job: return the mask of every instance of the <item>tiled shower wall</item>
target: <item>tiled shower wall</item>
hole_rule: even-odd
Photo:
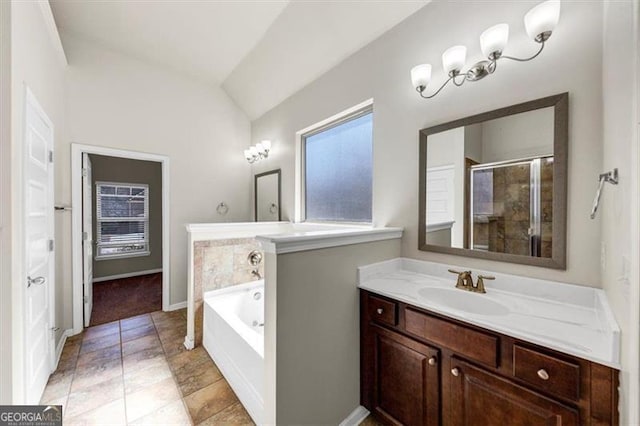
[[[195,241],[194,246],[194,282],[195,288],[194,295],[196,311],[195,315],[196,329],[195,344],[200,345],[202,341],[203,301],[203,294],[208,291],[224,288],[256,280],[251,271],[257,268],[260,276],[264,276],[264,261],[257,267],[251,266],[248,261],[248,256],[251,251],[256,250],[262,251],[260,243],[253,238],[228,239],[203,241]]]
[[[527,163],[505,167],[493,168],[493,186],[492,190],[493,198],[492,202],[494,215],[486,217],[486,222],[474,221],[474,243],[487,245],[492,252],[501,252],[528,256],[530,244],[529,238],[530,218],[530,200],[531,182],[530,167]],[[542,161],[541,168],[540,190],[541,194],[540,208],[541,226],[541,257],[552,258],[553,231],[552,226],[553,206],[553,161]]]

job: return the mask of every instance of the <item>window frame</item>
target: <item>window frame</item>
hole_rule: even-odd
[[[148,256],[151,254],[149,236],[150,217],[149,204],[149,185],[141,183],[113,182],[102,181],[95,181],[95,223],[96,227],[95,244],[95,254],[94,259],[98,261]],[[144,188],[144,204],[145,218],[101,218],[97,212],[103,210],[98,208],[100,193],[100,188],[106,186],[136,188]],[[144,222],[144,238],[143,242],[135,245],[144,244],[145,248],[140,250],[122,253],[108,254],[100,254],[100,247],[119,246],[125,246],[128,244],[118,243],[101,243],[100,238],[101,234],[101,222]]]
[[[357,119],[369,114],[374,115],[373,98],[307,128],[301,131],[297,132],[298,139],[296,185],[297,189],[296,194],[296,210],[295,221],[301,223],[308,223],[331,224],[353,226],[372,226],[374,222],[373,199],[373,153],[374,143],[373,126],[371,137],[372,163],[371,188],[372,192],[371,213],[371,219],[364,221],[354,221],[324,220],[316,219],[308,220],[306,214],[307,208],[306,185],[306,140],[308,138],[346,123]]]

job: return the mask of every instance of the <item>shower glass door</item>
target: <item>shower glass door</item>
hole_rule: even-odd
[[[471,225],[470,245],[472,249],[493,252],[539,257],[550,257],[552,244],[552,171],[553,157],[543,157],[530,159],[471,166],[469,172],[471,198],[470,203]]]

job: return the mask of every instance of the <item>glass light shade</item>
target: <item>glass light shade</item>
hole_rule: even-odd
[[[257,147],[253,146],[249,149],[250,154],[254,157],[259,155],[259,153]]]
[[[454,46],[446,50],[442,55],[443,67],[446,73],[448,74],[452,71],[460,71],[463,67],[465,63],[466,59],[466,52],[467,50],[465,46],[457,45],[459,46]]]
[[[530,38],[535,40],[540,34],[547,33],[551,33],[557,25],[559,19],[560,9],[560,0],[549,0],[535,6],[525,15],[524,20],[526,31]]]
[[[271,141],[269,140],[264,140],[260,142],[264,150],[269,151],[271,148]]]
[[[416,66],[411,69],[411,78],[413,87],[415,88],[428,86],[431,79],[432,68],[430,64],[422,64]]]
[[[247,160],[251,159],[252,157],[250,150],[251,149],[245,149],[244,151],[244,155]]]
[[[265,151],[264,147],[263,147],[262,143],[258,143],[257,145],[256,143],[256,149],[258,153],[264,153]]]
[[[495,25],[485,30],[480,37],[480,43],[482,52],[485,57],[490,58],[495,52],[503,52],[508,42],[509,28],[508,24],[502,24]]]

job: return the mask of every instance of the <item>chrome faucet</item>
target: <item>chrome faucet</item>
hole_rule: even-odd
[[[478,293],[487,293],[484,284],[484,280],[493,280],[496,278],[492,276],[485,276],[479,275],[476,283],[474,284],[472,275],[471,271],[463,271],[461,272],[449,269],[448,271],[458,275],[457,282],[455,287],[460,289]]]

